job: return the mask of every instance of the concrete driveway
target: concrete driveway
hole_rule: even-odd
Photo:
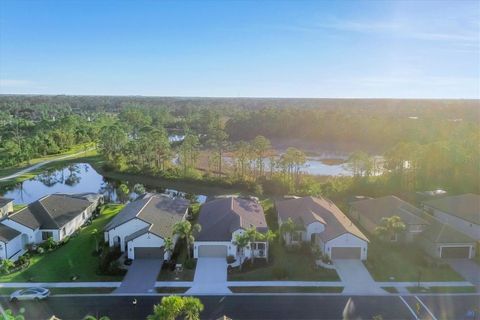
[[[480,266],[472,260],[466,259],[448,259],[447,262],[453,270],[454,270],[458,273],[466,280],[472,283],[476,288],[478,293],[480,290]]]
[[[342,281],[344,285],[343,293],[366,294],[373,294],[386,293],[383,289],[379,288],[364,265],[362,261],[358,260],[348,259],[339,259],[333,261],[336,268],[338,274]]]
[[[231,293],[227,285],[227,263],[225,258],[212,258],[202,257],[197,259],[197,263],[192,287],[186,292],[190,294],[218,294]]]
[[[160,272],[163,264],[163,259],[135,259],[129,269],[121,284],[115,291],[115,293],[144,293],[155,292],[155,283]]]

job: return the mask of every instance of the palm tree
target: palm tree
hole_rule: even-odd
[[[154,306],[153,314],[147,316],[147,320],[174,320],[182,313],[184,306],[184,301],[182,297],[176,296],[168,296],[162,298],[161,303]]]
[[[172,253],[174,249],[174,244],[171,238],[169,237],[165,239],[164,245],[164,249],[167,254],[170,259]]]
[[[184,305],[183,309],[183,313],[185,316],[185,320],[199,320],[200,318],[200,312],[202,312],[204,308],[203,304],[201,302],[198,298],[190,297],[183,297]]]
[[[248,234],[247,233],[243,233],[241,234],[237,234],[235,237],[234,244],[239,248],[241,252],[240,259],[240,267],[239,265],[240,271],[241,271],[243,263],[243,259],[245,256],[244,251],[250,242],[250,238]]]
[[[251,261],[253,265],[254,261],[255,256],[253,250],[253,243],[255,243],[261,236],[261,234],[255,229],[257,228],[250,228],[245,231],[250,243],[251,253]]]
[[[173,226],[173,230],[174,234],[179,236],[179,238],[184,239],[186,243],[187,247],[187,254],[189,260],[191,257],[191,244],[195,241],[194,234],[200,232],[201,228],[200,224],[196,224],[192,225],[189,221],[185,220],[183,221],[178,222]]]
[[[296,230],[296,226],[292,219],[290,218],[289,217],[286,221],[281,224],[280,228],[280,232],[282,236],[283,237],[279,237],[281,242],[281,238],[286,236],[288,234],[291,242],[292,235],[295,230]]]
[[[395,235],[395,236],[405,231],[406,227],[405,223],[402,220],[399,216],[393,215],[395,216],[387,217],[382,217],[380,225],[375,228],[375,232],[379,237],[384,239],[389,235]]]
[[[266,233],[262,234],[260,235],[262,235],[261,239],[264,241],[266,241],[267,250],[266,251],[267,253],[266,258],[268,263],[269,255],[268,256],[269,248],[269,244],[276,238],[277,234],[271,230],[268,230]]]
[[[97,317],[92,315],[88,315],[84,317],[83,320],[110,320],[110,318],[106,316]]]

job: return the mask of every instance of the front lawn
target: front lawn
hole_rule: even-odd
[[[408,291],[411,293],[475,293],[476,291],[475,287],[473,286],[462,286],[458,287],[454,286],[455,287],[449,286],[445,286],[441,287],[431,287],[427,288],[423,287],[407,287]]]
[[[72,276],[77,276],[79,282],[90,281],[120,281],[122,277],[98,275],[97,271],[99,264],[99,257],[93,254],[95,247],[95,241],[93,231],[96,230],[100,233],[97,236],[100,243],[103,238],[103,229],[107,222],[123,208],[123,205],[110,204],[104,206],[100,216],[94,220],[92,224],[82,229],[77,237],[71,238],[69,242],[55,250],[41,255],[37,254],[33,255],[30,260],[30,265],[25,269],[8,275],[0,276],[0,282],[62,282],[71,281]]]
[[[270,255],[271,259],[269,263],[264,263],[265,259],[256,259],[254,266],[248,261],[245,263],[241,272],[237,268],[228,274],[228,281],[268,281],[275,280],[308,281],[339,281],[339,278],[335,270],[320,268],[315,267],[314,258],[307,250],[303,249],[294,250],[296,249],[287,250],[277,242],[270,245]]]
[[[309,287],[281,287],[259,286],[254,287],[228,287],[234,293],[340,293],[343,291],[343,287]]]
[[[463,281],[464,279],[446,264],[438,260],[439,264],[431,262],[437,261],[429,257],[424,251],[417,247],[411,246],[404,246],[380,243],[374,240],[368,245],[368,258],[365,264],[375,281],[419,281],[419,277],[421,282],[432,281]]]

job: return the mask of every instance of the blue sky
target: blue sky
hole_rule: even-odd
[[[4,1],[0,1],[0,93],[111,95],[198,96],[393,98],[480,98],[480,5],[478,1],[370,1],[247,1],[243,2],[225,1],[68,1]]]

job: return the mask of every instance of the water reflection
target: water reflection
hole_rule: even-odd
[[[0,196],[14,199],[16,204],[28,204],[46,195],[54,193],[85,193],[89,192],[102,193],[108,202],[119,202],[119,194],[118,189],[122,181],[105,178],[99,174],[87,163],[72,164],[60,169],[47,170],[33,178],[17,184],[0,189]],[[183,196],[191,200],[196,200],[202,203],[206,201],[206,196],[189,194],[176,190],[145,186],[145,190],[149,192],[165,192],[174,196]],[[127,185],[130,191],[126,198],[130,201],[135,199],[140,195],[132,191],[135,185],[124,182]]]

